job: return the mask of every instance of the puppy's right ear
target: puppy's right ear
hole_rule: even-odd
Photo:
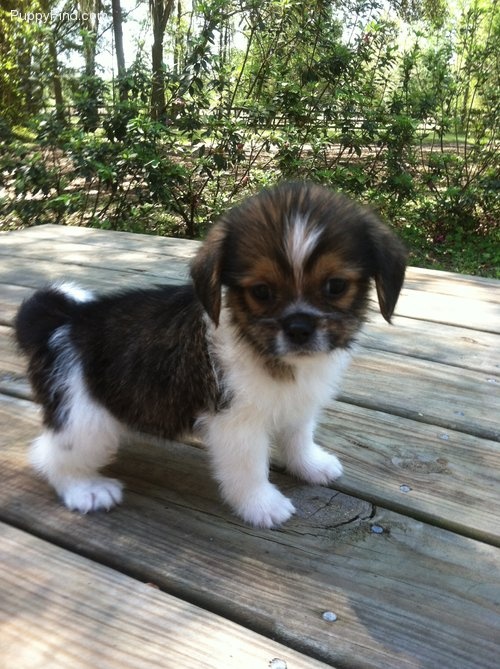
[[[373,276],[375,283],[381,313],[386,321],[390,323],[403,283],[406,269],[407,252],[403,244],[389,228],[384,225],[374,216],[370,215],[368,220],[373,247],[372,249],[374,264]]]
[[[221,307],[221,296],[222,284],[221,280],[223,248],[225,237],[225,227],[221,222],[213,226],[201,248],[192,262],[190,271],[196,294],[212,321],[218,327]]]

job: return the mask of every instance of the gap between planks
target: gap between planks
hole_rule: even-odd
[[[231,667],[246,669],[267,669],[280,658],[282,665],[302,669],[320,669],[329,666],[301,654],[223,618],[160,591],[151,584],[143,583],[18,530],[0,523],[0,566],[3,575],[0,581],[0,645],[2,654],[0,666],[7,668],[38,669],[44,666],[53,669],[87,669],[92,666],[101,669],[150,669],[156,667],[167,669],[227,669]]]
[[[500,547],[500,454],[497,443],[452,431],[446,432],[446,439],[434,426],[418,423],[383,413],[335,402],[323,415],[317,430],[317,439],[320,444],[340,457],[344,467],[344,474],[331,488],[431,524]],[[29,442],[41,430],[41,414],[36,404],[12,395],[0,395],[0,422],[3,426],[5,446],[24,439],[25,451]],[[153,448],[149,454],[162,460],[165,442],[142,434],[139,441],[157,445],[158,451]],[[291,493],[302,490],[300,484],[286,476],[284,480]],[[140,460],[144,453],[127,449],[128,456],[138,461],[136,467],[141,470]],[[402,493],[401,485],[410,489]]]
[[[374,517],[366,504],[319,486],[303,486],[276,474],[280,485],[307,514],[299,514],[278,531],[256,530],[241,523],[221,504],[215,483],[207,476],[205,452],[170,442],[160,448],[140,439],[126,447],[110,472],[127,481],[126,503],[109,514],[99,513],[81,517],[62,508],[43,482],[37,481],[24,465],[25,442],[36,429],[27,407],[21,407],[26,419],[1,418],[8,432],[0,436],[4,483],[0,491],[0,516],[5,521],[141,580],[157,583],[164,591],[212,611],[325,662],[347,667],[354,665],[372,669],[387,669],[388,665],[416,669],[425,666],[458,666],[462,669],[477,669],[477,657],[481,657],[482,669],[497,669],[500,636],[498,550],[380,508]],[[339,617],[334,625],[321,621],[321,612],[332,609]],[[381,534],[372,532],[373,524],[383,529]]]
[[[188,276],[188,263],[199,243],[183,240],[83,229],[82,235],[96,236],[107,243],[85,244],[63,241],[77,229],[49,225],[48,240],[44,242],[47,246],[44,253],[37,249],[31,250],[28,244],[31,237],[36,241],[36,227],[20,232],[5,233],[3,248],[5,253],[4,272],[11,271],[11,282],[33,287],[67,275],[92,287],[97,279],[99,287],[114,288],[117,279],[139,285],[143,285],[155,279],[173,281],[186,280]],[[449,274],[408,268],[407,279],[398,304],[398,313],[402,316],[490,332],[497,331],[494,324],[499,317],[500,283],[493,280],[481,280],[474,277],[461,276],[452,280]],[[119,241],[112,243],[115,235],[122,239],[126,234],[127,244],[121,247]],[[170,248],[171,252],[166,263],[164,254],[158,252],[158,247],[164,250]],[[103,262],[96,261],[96,251],[101,248]],[[12,256],[12,247],[19,248],[17,258]],[[56,260],[61,257],[66,258],[64,264]],[[37,268],[33,267],[33,261],[38,257]],[[110,247],[115,251],[114,257],[109,254]],[[109,268],[110,264],[118,264],[116,269]],[[93,275],[89,284],[88,269]],[[126,268],[130,261],[136,267]],[[133,237],[132,252],[129,247]],[[57,233],[57,239],[49,237]],[[45,260],[52,255],[52,261]],[[11,263],[12,271],[7,268]]]

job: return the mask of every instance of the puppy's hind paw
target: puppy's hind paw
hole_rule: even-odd
[[[265,486],[247,492],[244,498],[237,501],[237,503],[232,505],[236,512],[245,522],[256,527],[268,528],[272,528],[280,525],[289,519],[295,512],[295,508],[290,500],[286,497],[273,485],[269,483]]]
[[[109,510],[114,506],[122,502],[123,494],[123,487],[122,483],[114,479],[98,476],[86,479],[74,479],[66,484],[60,493],[64,503],[67,508],[84,514],[102,509]]]

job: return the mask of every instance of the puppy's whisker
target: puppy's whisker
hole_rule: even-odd
[[[325,313],[321,316],[321,320],[336,322],[345,322],[346,319],[356,320],[356,315],[352,314],[347,311],[336,311],[329,313]]]

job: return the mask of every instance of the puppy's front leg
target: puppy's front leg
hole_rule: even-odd
[[[314,442],[314,436],[315,420],[311,418],[300,422],[290,423],[283,428],[277,438],[278,443],[285,461],[286,468],[293,474],[309,483],[325,485],[341,476],[343,472],[342,465],[336,456],[327,452]]]
[[[254,417],[242,416],[237,412],[225,411],[209,417],[205,422],[205,440],[211,456],[215,477],[219,482],[222,496],[243,520],[255,526],[270,528],[288,520],[295,510],[291,501],[286,497],[268,480],[269,468],[269,437],[263,426],[258,424]]]

